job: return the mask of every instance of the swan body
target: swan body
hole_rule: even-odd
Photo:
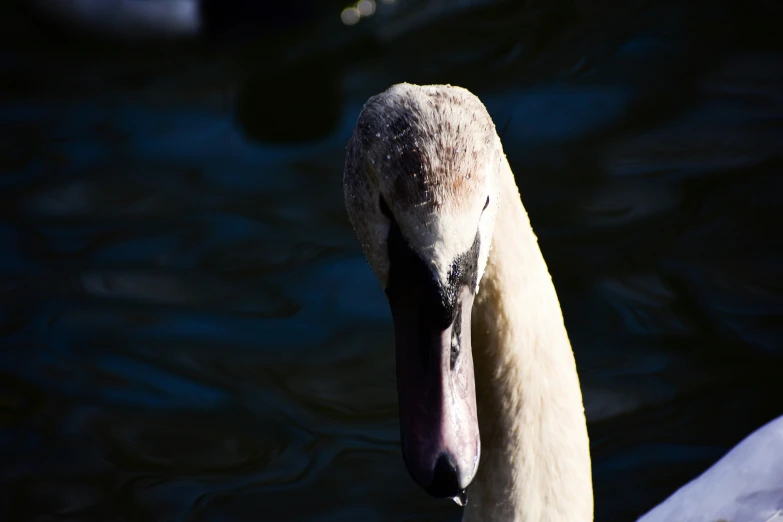
[[[783,522],[783,417],[778,417],[760,428],[747,437],[704,473],[681,488],[662,503],[642,517],[638,522],[666,522],[674,520],[685,522],[741,521],[746,522]]]
[[[251,36],[255,37],[310,20],[319,12],[320,5],[313,0],[300,0],[296,3],[286,2],[258,2],[254,0],[26,0],[27,4],[37,13],[59,24],[114,38],[131,40],[188,39],[204,36],[217,36],[228,38]]]
[[[90,30],[127,38],[172,37],[189,37],[198,34],[202,27],[202,21],[198,0],[30,0],[30,4],[42,13],[54,19],[75,25]]]
[[[464,490],[470,485],[464,521],[584,522],[593,520],[593,496],[588,435],[578,375],[556,292],[490,116],[479,99],[461,87],[399,84],[370,99],[363,109],[347,148],[344,182],[345,207],[365,254],[387,295],[394,320],[402,452],[407,468],[414,480],[434,496],[464,499]],[[645,522],[669,520],[682,509],[703,486],[690,484],[644,518]],[[743,444],[697,481],[712,487],[749,452]],[[783,421],[759,431],[767,450],[774,446],[783,461]]]

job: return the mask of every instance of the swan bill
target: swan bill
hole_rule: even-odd
[[[431,495],[436,497],[466,499],[464,491],[477,472],[480,449],[470,331],[474,287],[471,283],[472,274],[463,271],[447,285],[441,284],[428,268],[407,245],[397,226],[393,222],[389,235],[390,273],[386,292],[392,313],[395,334],[398,396],[403,457],[411,477]]]

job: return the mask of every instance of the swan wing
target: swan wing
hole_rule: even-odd
[[[661,504],[640,518],[639,522],[783,522],[783,415],[765,425],[747,437],[704,473],[681,488]]]

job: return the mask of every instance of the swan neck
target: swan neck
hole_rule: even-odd
[[[556,292],[521,200],[512,172],[504,158],[499,174],[501,186],[499,206],[489,259],[473,309],[473,351],[482,457],[477,476],[469,490],[469,500],[464,519],[525,522],[584,522],[593,520],[593,497],[588,439],[581,392],[572,350],[565,328]]]

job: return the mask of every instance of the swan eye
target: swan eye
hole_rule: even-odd
[[[490,201],[490,197],[488,196],[486,200],[485,204],[482,210],[483,212],[488,206]]]
[[[391,212],[385,200],[382,195],[379,195],[379,207],[382,214],[386,217],[391,220],[393,220],[393,217]]]

